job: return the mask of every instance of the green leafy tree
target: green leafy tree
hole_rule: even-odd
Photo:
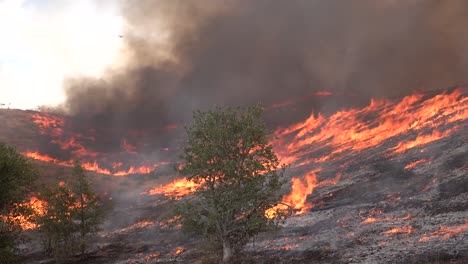
[[[38,216],[37,222],[41,236],[44,248],[47,254],[53,255],[56,259],[58,263],[75,252],[77,240],[76,233],[78,229],[77,225],[74,221],[76,213],[76,208],[75,210],[77,200],[71,191],[69,187],[62,183],[56,183],[44,189],[39,196],[39,199],[45,201],[44,212],[42,215]]]
[[[198,111],[194,112],[193,124],[187,128],[188,144],[182,157],[184,161],[181,173],[188,176],[187,178],[199,184],[195,191],[192,199],[181,200],[177,212],[180,217],[184,230],[201,234],[216,246],[222,247],[223,257],[223,262],[229,262],[237,251],[241,249],[252,237],[263,231],[274,229],[277,225],[279,219],[286,216],[279,213],[270,218],[265,215],[265,211],[274,206],[282,199],[279,191],[283,182],[284,167],[280,165],[269,141],[270,134],[261,118],[262,108],[258,106],[244,108],[218,108],[213,111],[202,112]]]
[[[34,181],[37,176],[35,169],[28,159],[24,157],[13,147],[0,143],[0,263],[11,263],[15,261],[15,252],[17,242],[21,229],[16,218],[26,212],[21,204],[25,202],[32,189]]]
[[[45,188],[39,198],[46,202],[45,213],[37,217],[37,223],[39,227],[39,231],[43,234],[43,245],[46,252],[55,256],[57,261],[61,261],[74,254],[78,251],[82,255],[86,254],[87,240],[89,235],[98,231],[100,225],[104,219],[104,207],[98,195],[92,190],[90,182],[83,168],[77,163],[73,169],[72,178],[70,184],[66,184],[62,181]]]
[[[73,171],[74,180],[71,186],[73,192],[77,200],[76,213],[76,219],[78,224],[79,236],[79,248],[81,255],[85,254],[87,245],[86,242],[88,235],[93,234],[99,231],[99,226],[104,219],[105,207],[104,207],[100,198],[93,190],[89,180],[83,168],[78,164],[76,164]]]

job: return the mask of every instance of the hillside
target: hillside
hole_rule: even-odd
[[[242,263],[464,263],[468,260],[468,127],[468,98],[465,89],[451,89],[444,91],[415,95],[389,100],[376,100],[361,108],[349,108],[330,114],[314,114],[300,122],[279,127],[275,132],[274,146],[282,162],[290,164],[287,175],[291,180],[284,188],[284,201],[296,206],[296,215],[287,220],[280,232],[260,235],[246,249],[236,261]],[[94,156],[98,166],[90,168],[99,191],[107,192],[114,200],[115,209],[104,225],[104,229],[95,240],[96,244],[86,263],[215,263],[215,256],[206,253],[199,239],[181,233],[178,227],[171,227],[168,218],[172,203],[170,195],[178,194],[181,199],[187,194],[182,181],[180,185],[168,184],[175,176],[173,165],[177,151],[152,153],[150,163],[159,165],[148,170],[114,177],[118,172],[100,173],[115,158],[124,163],[121,168],[128,173],[133,161],[141,165],[139,148],[124,148],[106,153],[93,141],[84,140],[90,135],[82,134],[75,143],[100,154]],[[68,159],[78,157],[77,146],[48,152],[54,140],[63,140],[70,135],[78,135],[77,131],[68,131],[67,121],[43,130],[30,117],[36,112],[15,110],[0,110],[0,140],[16,146],[23,153],[32,151],[51,158],[36,161],[46,181],[69,172]],[[47,260],[33,243],[24,249],[26,263],[43,263]],[[79,156],[91,163],[93,155],[86,153]],[[144,144],[130,138],[130,142],[146,150]],[[61,134],[54,136],[53,129],[64,129]]]

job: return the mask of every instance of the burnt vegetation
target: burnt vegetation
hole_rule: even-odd
[[[121,68],[108,68],[99,78],[72,76],[64,81],[65,101],[63,105],[36,111],[0,109],[0,141],[9,145],[0,144],[0,263],[192,263],[261,263],[466,263],[468,256],[468,96],[468,55],[468,0],[375,1],[371,0],[226,1],[210,0],[120,1],[125,25]],[[259,108],[250,106],[260,102],[266,107],[261,117]]]

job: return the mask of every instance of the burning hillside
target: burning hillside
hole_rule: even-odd
[[[269,260],[288,262],[318,260],[328,263],[388,263],[462,259],[468,257],[468,246],[466,242],[468,214],[467,139],[468,98],[464,87],[437,92],[414,94],[398,99],[373,100],[365,107],[343,109],[331,114],[314,113],[305,120],[276,129],[273,144],[282,162],[290,165],[287,173],[291,179],[290,185],[285,187],[283,203],[293,206],[295,214],[279,233],[262,235],[247,248],[247,255],[255,261],[270,255]],[[114,213],[122,220],[109,226],[99,241],[108,245],[98,251],[102,258],[110,263],[117,259],[127,260],[148,259],[160,261],[172,261],[174,257],[187,261],[199,258],[195,249],[196,240],[181,241],[179,228],[172,229],[166,216],[172,203],[170,197],[181,199],[190,194],[196,184],[181,178],[170,183],[157,186],[138,191],[139,198],[129,207],[128,197],[123,196],[124,205]],[[39,137],[47,138],[63,156],[31,149],[24,155],[56,165],[71,166],[73,159],[83,159],[86,168],[101,174],[120,176],[135,173],[147,173],[156,169],[162,164],[178,163],[171,151],[165,151],[149,160],[142,160],[145,141],[140,142],[135,138],[123,139],[118,151],[106,153],[97,141],[97,131],[91,129],[86,133],[73,132],[68,124],[74,119],[34,112],[27,115],[38,130]],[[168,240],[163,245],[156,241],[135,256],[133,248],[119,253],[109,251],[122,236],[127,237],[129,249],[146,242],[140,232],[155,234]],[[179,254],[174,254],[178,247],[186,249]],[[146,168],[141,162],[149,162]]]
[[[119,148],[100,148],[100,144],[104,141],[107,134],[98,134],[95,128],[88,127],[85,132],[73,132],[73,119],[58,115],[46,113],[34,112],[28,115],[31,122],[37,126],[39,141],[44,143],[35,150],[30,150],[24,151],[24,155],[33,159],[68,167],[72,167],[75,161],[80,160],[83,167],[87,170],[96,172],[101,174],[117,176],[125,176],[131,174],[147,174],[152,172],[162,165],[167,165],[172,162],[160,160],[156,161],[154,157],[163,152],[170,152],[170,149],[166,147],[157,149],[151,153],[141,153],[137,151],[146,146],[135,146],[128,142],[127,138],[120,138],[121,143]],[[169,126],[166,130],[171,130],[177,127],[173,126]],[[139,144],[146,144],[139,136],[140,141]],[[144,156],[151,157],[150,160]]]
[[[210,262],[196,237],[184,236],[170,214],[175,200],[189,199],[197,184],[182,177],[177,171],[185,141],[184,125],[191,122],[193,110],[205,111],[215,105],[243,107],[261,102],[265,108],[264,119],[273,132],[272,145],[281,162],[288,165],[281,203],[264,211],[267,217],[287,208],[294,212],[280,232],[262,235],[249,245],[243,255],[248,263],[405,263],[457,261],[468,262],[468,163],[468,88],[460,86],[468,83],[468,0],[373,1],[369,0],[339,1],[245,1],[187,0],[183,1],[129,0],[125,1],[84,1],[84,6],[43,1],[12,1],[0,6],[5,11],[5,52],[0,53],[0,107],[21,106],[30,109],[43,101],[52,104],[38,107],[44,111],[0,109],[0,139],[34,161],[42,175],[38,184],[50,183],[60,176],[68,177],[75,162],[79,161],[91,175],[99,192],[111,196],[116,207],[97,240],[90,263]],[[32,245],[26,255],[40,263],[45,259]],[[28,204],[40,211],[41,201],[32,199]],[[106,57],[106,62],[97,63],[97,53]],[[112,8],[112,22],[105,22]],[[85,64],[92,68],[89,72],[81,67]],[[34,226],[24,226],[32,234]],[[108,50],[116,54],[107,57]]]
[[[295,216],[288,220],[279,234],[265,234],[249,246],[247,254],[253,262],[272,261],[291,263],[316,261],[322,263],[408,263],[457,261],[464,262],[468,256],[468,246],[466,242],[468,213],[468,185],[466,156],[468,149],[466,133],[468,103],[465,89],[460,88],[432,94],[415,94],[396,100],[374,100],[366,107],[345,109],[329,115],[318,114],[310,116],[307,120],[276,130],[276,140],[274,144],[283,162],[290,163],[291,189],[283,198],[283,203],[291,205],[297,210]],[[151,195],[160,194],[164,195],[189,194],[193,183],[181,180],[162,186],[146,193]],[[189,250],[185,256],[185,260],[193,258],[197,253]]]

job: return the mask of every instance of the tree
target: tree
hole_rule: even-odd
[[[78,250],[82,256],[86,253],[87,237],[91,234],[97,232],[104,218],[104,208],[98,195],[92,190],[90,182],[85,173],[84,169],[77,163],[74,168],[70,185],[62,181],[45,188],[39,198],[45,201],[45,214],[41,215],[37,217],[37,223],[39,227],[39,232],[43,233],[43,245],[46,252],[54,255],[58,262],[70,256]]]
[[[35,169],[28,159],[24,157],[13,147],[0,143],[0,263],[10,263],[15,261],[15,253],[18,236],[21,229],[17,220],[19,216],[25,212],[21,205],[25,202],[32,189],[34,181],[37,176]]]
[[[89,234],[94,234],[99,230],[99,226],[102,222],[104,218],[104,208],[99,197],[93,190],[83,168],[77,163],[75,166],[73,171],[74,181],[71,186],[73,192],[77,199],[77,204],[76,208],[77,212],[76,218],[77,218],[79,234],[79,248],[81,255],[84,255],[86,250],[86,239]]]
[[[184,230],[201,234],[215,245],[222,245],[223,262],[229,262],[235,253],[241,249],[251,238],[260,232],[270,230],[277,226],[278,220],[285,216],[279,213],[270,218],[265,215],[265,211],[274,206],[281,200],[280,190],[285,167],[280,165],[269,141],[270,134],[261,118],[262,108],[258,106],[244,108],[218,108],[213,111],[195,111],[193,117],[193,124],[187,129],[188,143],[182,156],[184,163],[180,172],[199,185],[195,189],[193,198],[181,201],[178,208],[177,213],[181,220]]]
[[[44,214],[37,217],[38,230],[42,235],[43,246],[46,253],[54,256],[58,262],[71,255],[75,252],[77,225],[74,221],[76,217],[76,209],[75,209],[77,200],[68,186],[67,186],[63,182],[53,184],[45,188],[41,193],[38,198],[45,202],[44,210]]]

